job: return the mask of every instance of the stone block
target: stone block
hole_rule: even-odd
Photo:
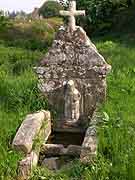
[[[67,154],[73,156],[80,156],[82,148],[81,146],[75,145],[69,145],[67,149]]]
[[[59,169],[59,158],[57,157],[54,157],[50,158],[45,158],[42,163],[42,166],[44,166],[50,170],[55,170]]]
[[[18,172],[18,176],[17,179],[20,180],[27,180],[29,177],[32,171],[32,169],[36,167],[38,162],[39,156],[38,158],[38,154],[32,151],[30,154],[28,154],[26,158],[19,162]]]
[[[44,141],[45,143],[48,139],[51,133],[51,121],[49,121],[45,129],[44,130]]]
[[[40,111],[35,113],[27,115],[25,119],[21,125],[13,141],[12,146],[17,150],[24,152],[26,154],[30,153],[31,152],[34,141],[34,140],[38,134],[43,124],[43,123],[47,122],[47,125],[50,120],[50,112],[48,111]],[[47,131],[46,129],[46,135],[47,133],[48,129]],[[49,129],[51,128],[50,126]]]
[[[62,155],[64,151],[63,149],[65,149],[63,145],[61,144],[45,144],[43,145],[42,145],[41,149],[41,153],[47,155]]]
[[[95,152],[90,152],[90,150],[88,149],[83,149],[81,153],[80,160],[81,162],[85,164],[89,164],[94,162],[97,155],[97,154],[96,150]]]
[[[44,144],[43,146],[42,144],[41,150],[41,154],[45,155],[46,157],[46,155],[53,156],[73,156],[75,157],[80,156],[82,148],[81,146],[77,145],[70,145],[66,148],[63,148],[65,147],[61,144]]]
[[[86,163],[91,162],[96,155],[97,145],[96,131],[96,127],[94,126],[92,126],[87,129],[85,137],[83,142],[82,147],[80,158],[82,162]]]

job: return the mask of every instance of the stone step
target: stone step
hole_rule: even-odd
[[[72,120],[65,120],[61,121],[57,121],[56,125],[55,123],[53,128],[55,132],[69,132],[78,133],[82,133],[86,131],[86,127],[79,126],[77,122],[73,122]]]
[[[82,148],[81,146],[75,145],[70,145],[66,148],[63,148],[65,147],[61,144],[44,144],[43,146],[42,144],[41,151],[41,156],[43,155],[51,157],[51,156],[55,157],[53,156],[64,156],[62,155],[67,156],[72,156],[76,157],[80,156]]]
[[[63,128],[59,127],[55,127],[54,130],[54,132],[67,132],[71,133],[69,132],[74,133],[85,133],[85,129],[81,128],[76,127],[78,128],[72,127],[65,127]]]

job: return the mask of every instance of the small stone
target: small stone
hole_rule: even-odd
[[[42,75],[45,73],[45,68],[43,67],[34,67],[34,70],[36,70],[37,74]]]
[[[44,166],[50,170],[57,170],[59,167],[59,158],[57,157],[54,157],[50,158],[45,158],[42,163],[42,166]]]

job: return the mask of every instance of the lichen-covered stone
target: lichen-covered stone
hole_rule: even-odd
[[[33,151],[29,154],[28,154],[26,158],[19,162],[18,171],[18,175],[17,179],[20,180],[28,180],[29,176],[31,175],[32,169],[36,167],[38,162],[38,154]]]
[[[50,170],[57,170],[59,168],[60,164],[59,158],[57,157],[52,157],[50,158],[45,158],[42,163],[42,166],[48,168]]]
[[[74,157],[80,156],[82,148],[81,146],[77,145],[69,145],[67,149],[67,155],[76,156]]]
[[[45,128],[44,132],[44,136],[48,136],[47,132],[48,133],[50,133],[51,129],[51,125],[50,127],[51,122],[49,124],[48,121],[51,121],[50,115],[50,112],[48,111],[43,111],[45,110],[31,114],[27,115],[25,119],[22,123],[13,141],[12,146],[17,150],[24,152],[26,154],[30,153],[31,152],[34,141],[40,131],[41,128],[43,124],[44,123],[46,122],[48,126],[48,127]],[[49,127],[49,131],[48,129]]]
[[[43,144],[41,148],[41,154],[44,154],[47,155],[45,154],[50,155],[62,155],[63,153],[64,146],[61,144]]]
[[[58,115],[58,120],[65,121],[65,113],[66,105],[65,107],[66,100],[65,102],[66,85],[70,79],[73,81],[77,90],[80,95],[80,99],[78,103],[79,105],[79,111],[78,113],[79,117],[77,121],[81,126],[85,124],[92,116],[94,111],[99,103],[103,102],[105,100],[106,92],[106,76],[110,70],[111,66],[107,64],[103,57],[99,54],[95,46],[89,39],[84,31],[81,27],[77,27],[75,31],[72,32],[65,28],[61,28],[57,34],[52,46],[47,53],[41,63],[40,67],[36,68],[39,78],[39,82],[38,86],[42,93],[47,96],[50,103],[56,111]]]
[[[83,143],[82,142],[82,147],[80,157],[81,162],[85,163],[89,163],[93,161],[96,156],[97,152],[97,136],[96,132],[97,116],[99,116],[95,113],[97,112],[95,112],[92,119],[91,123],[86,132]]]
[[[82,147],[78,145],[70,145],[66,148],[61,144],[46,144],[42,145],[40,154],[42,155],[40,156],[47,156],[45,155],[50,156],[64,156],[62,155],[67,156],[72,156],[76,157],[80,156],[82,149]]]

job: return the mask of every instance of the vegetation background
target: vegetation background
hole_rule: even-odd
[[[99,140],[98,145],[98,153],[96,161],[89,165],[84,165],[77,161],[73,162],[67,167],[56,173],[51,172],[46,169],[37,168],[31,176],[31,180],[118,180],[135,180],[135,113],[134,109],[135,99],[135,20],[134,1],[118,0],[116,2],[109,0],[82,0],[77,0],[78,5],[78,9],[86,9],[87,17],[85,18],[78,18],[78,23],[83,26],[96,45],[99,51],[112,66],[112,71],[107,80],[108,85],[107,100],[105,104],[101,108],[102,117],[98,127],[98,136]],[[11,143],[17,129],[20,125],[27,113],[36,111],[36,110],[48,108],[47,100],[42,97],[37,87],[37,77],[32,68],[37,65],[46,52],[52,41],[54,34],[62,23],[61,18],[48,18],[41,20],[36,20],[30,21],[7,19],[1,12],[0,17],[0,180],[12,180],[16,178],[17,164],[18,160],[23,156],[13,151],[11,147]]]

